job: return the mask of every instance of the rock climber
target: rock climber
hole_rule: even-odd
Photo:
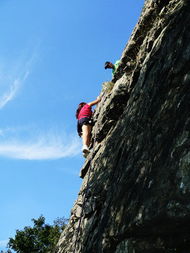
[[[89,148],[91,139],[91,132],[93,124],[92,115],[93,114],[92,110],[92,106],[97,104],[100,102],[101,98],[99,97],[97,97],[97,99],[93,101],[88,103],[82,102],[78,105],[78,109],[76,111],[77,125],[77,131],[79,136],[82,137],[83,146],[82,149],[83,155],[86,159],[87,156],[90,152]]]
[[[120,64],[120,60],[117,60],[114,65],[112,62],[106,61],[105,63],[105,67],[104,65],[105,69],[110,68],[108,69],[112,69],[112,77],[113,77],[117,70]]]

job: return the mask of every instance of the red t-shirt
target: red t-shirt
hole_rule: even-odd
[[[78,115],[78,120],[82,119],[80,118],[85,118],[86,117],[91,118],[92,114],[91,106],[90,106],[87,104],[85,104],[80,111]]]

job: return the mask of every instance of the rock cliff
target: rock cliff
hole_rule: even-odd
[[[81,172],[83,183],[76,202],[72,210],[69,223],[59,241],[56,252],[61,253],[144,253],[173,252],[190,253],[190,21],[190,0],[147,0],[139,20],[121,57],[121,63],[112,81],[114,86],[110,94],[104,94],[101,102],[96,109],[93,136],[94,141],[92,151],[86,160]]]

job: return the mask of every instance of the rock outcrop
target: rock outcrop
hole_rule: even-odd
[[[112,80],[115,84],[110,94],[104,94],[103,98],[96,110],[95,119],[96,123],[93,130],[93,150],[87,159],[81,171],[81,175],[84,179],[78,198],[72,210],[69,223],[59,241],[56,252],[61,253],[147,253],[173,252],[186,253],[190,252],[190,21],[190,0],[147,0],[138,23],[121,57],[121,63],[116,74]]]

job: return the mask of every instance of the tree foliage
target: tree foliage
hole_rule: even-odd
[[[9,240],[8,247],[14,250],[19,253],[52,253],[57,243],[61,233],[64,229],[66,225],[67,220],[64,218],[58,218],[54,221],[54,225],[50,225],[45,223],[45,219],[42,215],[37,219],[32,219],[33,223],[34,223],[33,227],[28,226],[23,228],[25,229],[23,230],[16,230],[16,233],[15,238],[10,238]]]

